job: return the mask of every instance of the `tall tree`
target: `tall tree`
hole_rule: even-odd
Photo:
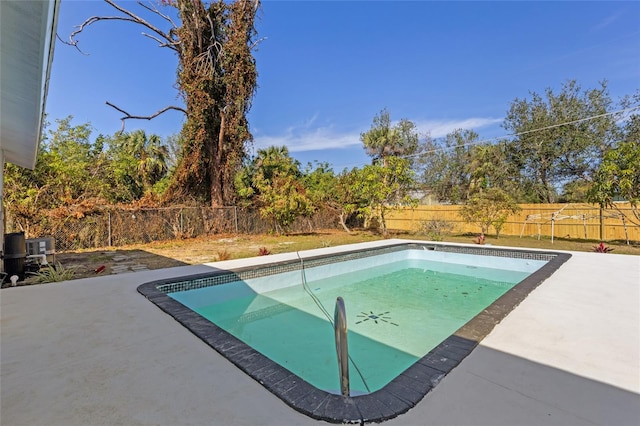
[[[113,196],[115,201],[122,201],[126,202],[138,199],[152,191],[155,184],[166,177],[168,172],[169,151],[167,145],[163,144],[159,136],[155,135],[148,136],[141,129],[130,133],[119,133],[110,138],[104,138],[108,148],[106,152],[111,162],[110,166],[113,171],[114,187]]]
[[[350,171],[346,169],[337,176],[327,163],[320,163],[313,169],[309,166],[304,174],[303,180],[307,193],[313,204],[315,210],[324,209],[333,213],[337,218],[339,223],[347,233],[351,232],[347,224],[348,219],[357,212],[359,208],[366,205],[358,189],[359,170],[355,168]]]
[[[351,190],[354,200],[357,204],[357,213],[367,221],[377,220],[379,228],[383,234],[387,234],[386,213],[403,205],[414,205],[416,201],[410,196],[409,191],[415,187],[415,173],[410,167],[410,161],[404,158],[391,156],[386,159],[386,165],[379,163],[365,166],[361,169],[356,169],[348,181],[352,185]]]
[[[470,194],[480,191],[492,188],[499,188],[503,190],[510,196],[515,199],[519,199],[521,196],[520,190],[514,177],[518,173],[507,160],[506,145],[505,140],[494,144],[485,143],[472,146],[470,161],[468,165],[468,169],[470,178]]]
[[[616,127],[614,115],[608,115],[612,103],[607,90],[606,82],[602,82],[598,88],[583,91],[574,80],[563,84],[558,94],[548,87],[543,96],[532,91],[530,100],[518,99],[513,100],[502,127],[515,135],[509,146],[508,159],[513,166],[520,171],[520,184],[528,194],[526,202],[555,202],[559,192],[565,184],[579,180],[590,180],[603,154],[611,145],[615,137]]]
[[[389,112],[384,108],[380,113],[375,116],[370,130],[366,132],[361,133],[360,138],[368,155],[371,156],[374,162],[381,161],[385,166],[387,157],[394,156],[408,156],[413,154],[417,151],[419,143],[419,137],[416,129],[414,123],[406,119],[402,119],[397,125],[392,126]]]
[[[599,204],[603,207],[617,207],[614,201],[626,201],[631,204],[632,216],[627,218],[640,227],[640,115],[635,114],[626,122],[624,138],[620,144],[607,152],[596,174],[592,185],[587,194],[589,201]]]
[[[352,184],[351,192],[354,196],[353,200],[342,200],[342,206],[351,206],[354,200],[358,203],[357,208],[357,213],[367,221],[376,218],[383,235],[387,232],[385,212],[402,204],[410,204],[414,202],[407,192],[415,186],[415,174],[411,167],[414,161],[414,154],[419,150],[419,136],[414,123],[404,118],[392,126],[389,112],[386,108],[374,117],[372,127],[366,132],[361,133],[360,138],[368,155],[372,157],[372,164],[355,171],[349,175],[345,175],[342,181]]]
[[[455,204],[463,202],[469,197],[472,186],[472,178],[469,166],[472,164],[475,145],[478,141],[478,134],[471,130],[458,129],[447,135],[443,141],[427,141],[424,151],[420,156],[420,163],[423,170],[422,179],[426,187],[432,191],[440,201],[447,201]]]
[[[138,3],[145,11],[163,19],[170,29],[163,30],[112,0],[104,0],[120,14],[116,16],[95,16],[88,19],[70,36],[70,44],[77,46],[76,36],[89,25],[104,20],[121,20],[141,25],[152,33],[144,34],[157,42],[160,46],[173,50],[179,58],[177,86],[187,108],[169,106],[149,116],[133,115],[112,104],[107,103],[124,114],[123,123],[128,119],[151,119],[171,109],[185,111],[187,118],[182,130],[183,150],[166,195],[171,198],[193,196],[214,206],[220,206],[234,198],[233,177],[246,155],[246,145],[252,138],[246,117],[257,86],[257,71],[252,52],[256,42],[255,20],[260,0],[239,0],[232,2],[219,1],[206,4],[201,0],[161,0],[162,5],[176,8],[180,25],[176,24],[170,15],[163,12],[151,4]]]

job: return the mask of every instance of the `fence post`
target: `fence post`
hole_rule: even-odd
[[[600,224],[599,231],[600,241],[603,241],[604,239],[604,210],[602,206],[600,206],[600,211],[599,209],[600,216],[599,214]]]
[[[183,209],[181,209],[180,212],[180,229],[181,237],[184,236],[184,232],[183,215]]]
[[[112,241],[111,224],[111,218],[110,211],[108,211],[108,246],[111,247],[112,245]]]
[[[235,233],[238,234],[238,219],[237,210],[237,206],[233,206],[234,210],[234,217],[235,229]]]

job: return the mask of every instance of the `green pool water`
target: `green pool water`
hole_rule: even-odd
[[[373,392],[381,388],[440,343],[530,273],[481,268],[473,268],[482,278],[454,272],[465,266],[457,265],[452,272],[436,272],[447,268],[433,268],[433,261],[422,264],[413,260],[371,268],[363,279],[361,273],[350,273],[308,282],[307,286],[332,316],[336,299],[340,295],[345,301],[348,325],[348,340],[350,357],[355,365],[350,365],[352,394]],[[304,289],[300,281],[289,287],[260,294],[250,290],[246,283],[240,282],[174,293],[169,295],[316,387],[332,393],[339,393],[338,371],[333,328],[322,311]]]

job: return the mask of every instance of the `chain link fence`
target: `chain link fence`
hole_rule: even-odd
[[[28,238],[52,237],[55,241],[56,252],[74,251],[84,249],[147,243],[158,241],[222,234],[255,234],[273,232],[274,224],[270,221],[261,217],[258,211],[231,207],[212,208],[208,207],[186,207],[182,208],[141,209],[130,210],[120,209],[107,209],[80,217],[71,216],[54,220],[50,218],[44,218],[38,222],[28,223],[23,228]],[[289,229],[290,232],[311,232],[318,229],[332,229],[337,227],[336,218],[328,212],[320,211],[310,218],[298,218]]]

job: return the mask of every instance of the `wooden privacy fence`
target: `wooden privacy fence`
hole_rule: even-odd
[[[522,211],[509,217],[501,230],[501,235],[506,235],[585,239],[609,241],[613,240],[640,241],[640,226],[636,225],[627,218],[634,218],[629,203],[616,203],[617,209],[600,209],[598,205],[584,204],[520,204]],[[479,225],[466,223],[459,214],[460,205],[434,205],[430,206],[407,207],[386,213],[387,228],[400,230],[413,231],[420,229],[422,223],[434,220],[444,221],[452,224],[456,233],[480,233]],[[495,231],[490,228],[489,235]]]

